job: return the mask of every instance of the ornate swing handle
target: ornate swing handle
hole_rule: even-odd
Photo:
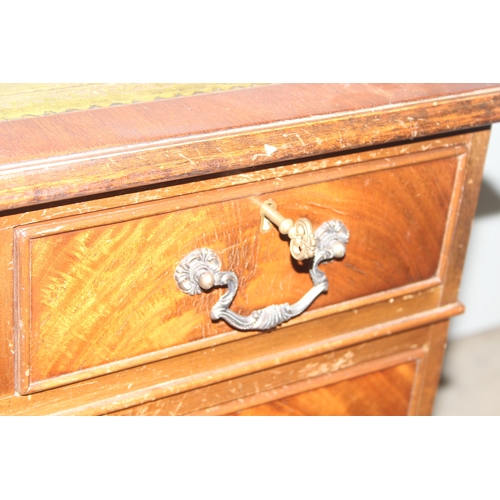
[[[229,309],[238,289],[238,279],[235,273],[231,271],[221,271],[221,261],[215,252],[207,248],[201,248],[193,251],[183,258],[177,267],[174,276],[179,289],[185,293],[195,295],[219,286],[227,286],[228,290],[213,307],[211,311],[211,320],[222,319],[235,329],[242,330],[269,330],[299,315],[322,293],[327,291],[329,286],[326,275],[318,269],[320,263],[345,256],[349,233],[343,222],[336,220],[324,222],[314,233],[313,259],[311,268],[309,272],[314,286],[298,301],[291,305],[287,303],[272,305],[253,311],[249,316],[243,316]]]

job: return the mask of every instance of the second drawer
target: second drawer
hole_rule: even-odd
[[[249,183],[243,196],[241,188],[228,187],[213,192],[210,196],[190,195],[190,206],[176,205],[175,200],[164,200],[18,227],[15,233],[16,260],[16,378],[17,390],[23,394],[58,386],[206,346],[207,339],[231,340],[232,330],[226,323],[210,321],[210,310],[226,289],[217,289],[193,297],[180,292],[174,280],[174,272],[182,257],[197,248],[208,247],[219,254],[224,270],[233,270],[241,282],[231,309],[243,314],[277,303],[295,302],[311,288],[307,261],[297,262],[290,257],[287,240],[275,229],[261,233],[259,208],[261,203],[271,197],[283,213],[290,218],[308,217],[315,229],[327,220],[338,219],[346,225],[351,234],[344,259],[321,265],[331,285],[328,293],[320,295],[310,307],[311,311],[431,279],[437,274],[450,216],[461,181],[456,178],[465,156],[452,147],[449,152],[429,152],[424,162],[412,161],[411,155],[405,155],[404,162],[386,169],[371,169],[352,175],[345,169],[346,178],[339,178],[339,171],[333,168],[316,177],[310,174],[298,174],[292,183]]]

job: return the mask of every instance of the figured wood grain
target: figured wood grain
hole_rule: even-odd
[[[210,247],[222,257],[225,269],[233,270],[239,276],[240,286],[232,308],[245,314],[271,304],[296,301],[312,287],[306,265],[290,262],[288,247],[275,230],[261,234],[258,204],[268,198],[268,194],[187,210],[113,223],[113,216],[83,216],[49,224],[42,223],[17,229],[19,383],[22,394],[42,381],[41,389],[58,384],[57,377],[157,351],[230,331],[226,324],[209,322],[209,311],[221,292],[215,291],[192,298],[178,290],[173,279],[175,268],[182,257],[196,248]],[[320,183],[272,193],[273,198],[286,215],[295,219],[307,215],[315,227],[332,218],[341,218],[352,233],[347,255],[342,261],[323,266],[332,285],[328,294],[320,297],[311,305],[311,310],[430,279],[436,274],[440,258],[449,207],[456,174],[457,157],[450,157],[415,165]],[[374,193],[360,201],[358,192]]]
[[[159,108],[147,104],[82,112],[71,122],[73,114],[61,115],[7,122],[0,124],[1,149],[4,153],[0,158],[0,209],[9,209],[153,184],[226,172],[304,157],[360,148],[484,126],[500,118],[500,87],[484,85],[394,86],[291,85],[268,86],[159,102]]]
[[[416,367],[414,362],[404,364],[313,390],[233,413],[236,416],[401,416],[408,415],[409,407]]]

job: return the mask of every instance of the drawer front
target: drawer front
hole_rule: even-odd
[[[315,228],[330,219],[340,219],[351,233],[345,259],[322,265],[331,287],[310,306],[311,311],[338,304],[345,308],[362,300],[377,300],[377,295],[397,288],[400,295],[409,286],[430,281],[435,285],[444,264],[441,256],[450,236],[461,183],[461,173],[466,154],[464,147],[449,147],[426,152],[424,157],[411,153],[384,161],[356,163],[346,168],[332,168],[217,190],[207,195],[197,194],[18,227],[15,232],[16,298],[16,383],[18,392],[24,394],[62,385],[230,340],[241,335],[224,323],[210,321],[210,310],[225,290],[219,289],[193,297],[180,292],[174,280],[174,272],[181,259],[192,250],[206,246],[218,253],[224,270],[233,270],[241,282],[231,309],[244,315],[271,304],[297,301],[312,287],[306,263],[291,260],[287,241],[274,229],[261,233],[259,205],[271,197],[282,213],[291,218],[308,217]]]

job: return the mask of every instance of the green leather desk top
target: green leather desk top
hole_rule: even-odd
[[[54,84],[46,83],[30,83],[28,84],[0,84],[0,120],[8,120],[96,108],[150,101],[192,95],[198,93],[205,93],[222,91],[252,86],[257,84],[237,83],[154,83],[150,84],[140,83],[58,83]]]

